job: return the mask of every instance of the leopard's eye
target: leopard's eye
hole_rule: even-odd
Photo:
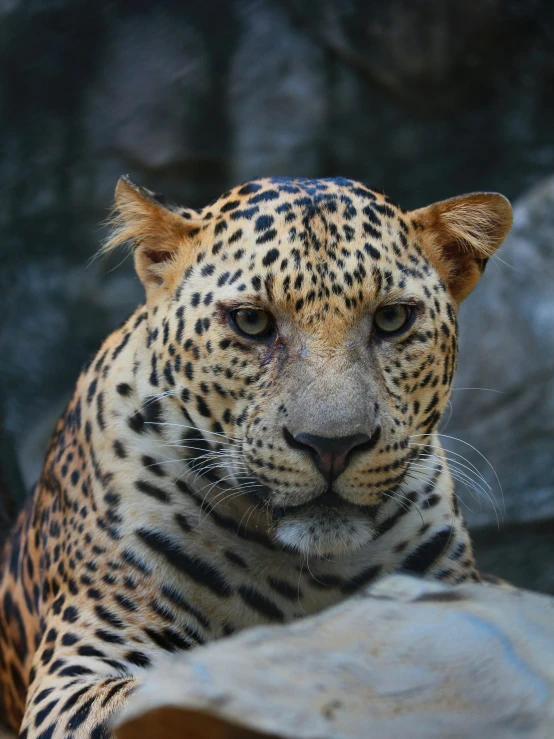
[[[374,318],[374,324],[379,333],[386,335],[391,335],[399,333],[402,329],[406,328],[411,321],[413,310],[412,306],[401,304],[396,304],[383,307],[376,311]]]
[[[250,337],[261,338],[268,336],[273,330],[274,324],[271,316],[266,312],[262,310],[245,308],[232,311],[230,315],[233,322],[238,330],[242,333]]]

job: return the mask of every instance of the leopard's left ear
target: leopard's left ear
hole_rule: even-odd
[[[111,234],[102,251],[107,252],[126,242],[130,244],[133,249],[137,274],[147,290],[154,288],[172,288],[182,271],[183,265],[192,258],[194,238],[198,233],[202,224],[194,220],[194,213],[190,211],[179,212],[177,207],[167,203],[163,197],[135,184],[127,177],[123,175],[118,182],[115,195],[116,207],[111,221],[112,229]]]
[[[447,285],[455,300],[459,303],[471,292],[483,272],[488,259],[501,244],[511,227],[513,218],[511,205],[505,197],[497,193],[473,193],[438,202],[408,214],[418,233],[422,248]]]

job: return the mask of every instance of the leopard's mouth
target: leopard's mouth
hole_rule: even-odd
[[[306,502],[296,505],[280,506],[271,508],[274,525],[272,533],[276,541],[286,550],[295,551],[301,554],[326,557],[347,555],[361,549],[372,541],[377,531],[375,520],[376,506],[360,505],[348,501],[337,493],[328,490]]]
[[[333,490],[329,490],[308,501],[303,503],[284,506],[274,507],[269,510],[276,521],[279,521],[286,517],[306,512],[313,513],[322,513],[339,512],[372,515],[375,513],[377,506],[358,504],[346,500]]]

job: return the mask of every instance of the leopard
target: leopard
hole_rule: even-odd
[[[292,622],[357,595],[384,575],[400,572],[453,584],[481,581],[438,426],[451,392],[458,351],[458,311],[512,226],[510,201],[498,193],[475,192],[406,211],[381,192],[347,178],[261,178],[236,186],[206,208],[184,208],[123,176],[117,184],[111,230],[103,253],[128,245],[146,300],[103,344],[81,372],[74,392],[50,440],[40,481],[30,493],[2,550],[0,584],[0,714],[22,739],[99,739],[111,736],[114,719],[159,658],[168,653],[185,652],[250,627]]]

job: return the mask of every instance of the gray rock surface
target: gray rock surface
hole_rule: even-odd
[[[473,585],[454,588],[396,575],[373,586],[365,597],[352,599],[317,616],[283,627],[259,628],[170,659],[154,667],[118,722],[117,739],[164,737],[279,737],[293,739],[400,738],[486,737],[490,739],[550,739],[554,734],[554,599],[522,591]]]
[[[545,593],[554,594],[554,573],[553,560],[554,538],[554,519],[549,519],[541,522],[494,527],[480,527],[472,531],[472,538],[479,567],[486,573],[492,573],[520,587],[525,587]]]

